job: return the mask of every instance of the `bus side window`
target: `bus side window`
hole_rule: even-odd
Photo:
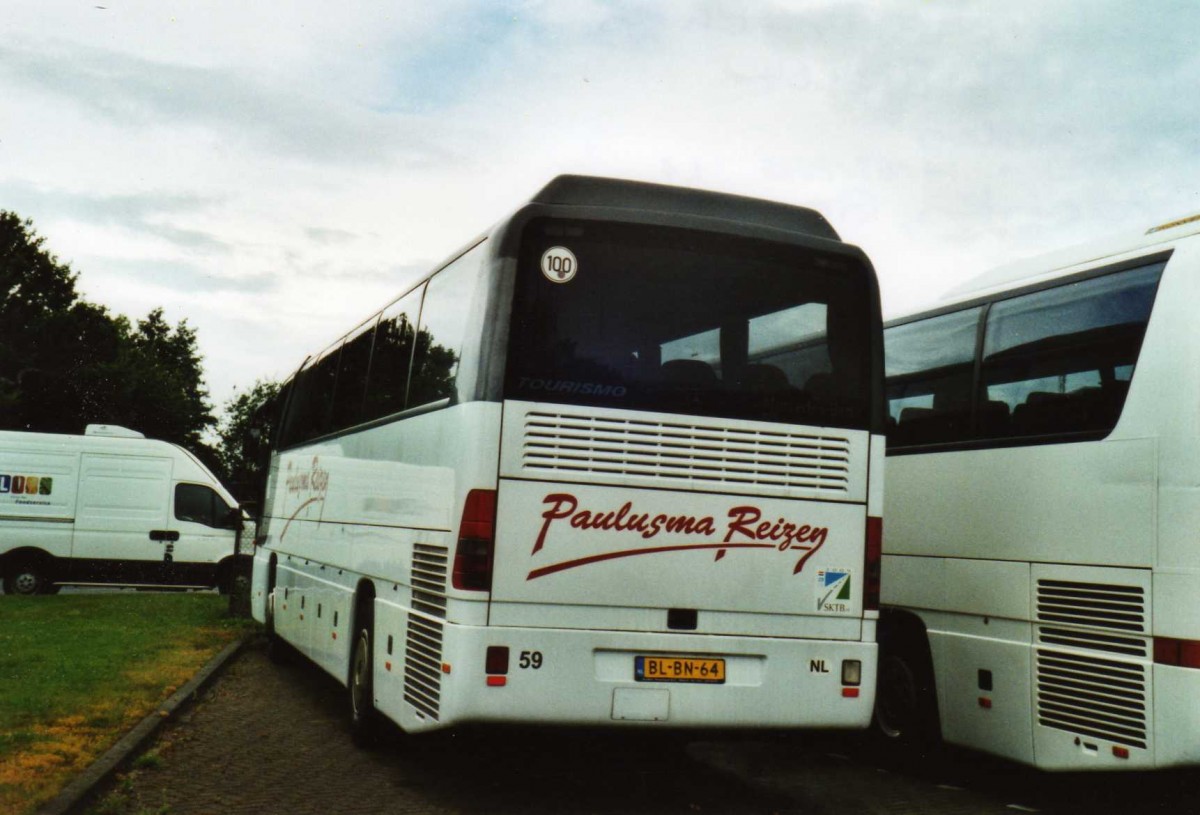
[[[1011,414],[1011,421],[1006,427],[992,426],[990,436],[1039,436],[1070,433],[1111,431],[1120,415],[1147,324],[1163,264],[1159,264],[1085,280],[996,302],[988,314],[982,365],[983,386],[986,394],[983,406]]]
[[[335,431],[344,429],[362,421],[368,369],[375,332],[375,321],[371,320],[350,335],[343,345],[340,356],[333,405],[332,427]]]
[[[299,444],[330,432],[331,407],[336,379],[340,346],[333,346],[298,373],[292,387],[292,393],[281,433],[280,446],[285,447]]]
[[[970,433],[971,399],[977,331],[982,307],[968,309],[891,327],[885,331],[885,348],[887,379],[886,391],[889,409],[889,447],[894,448],[921,444],[953,442],[967,439]]]
[[[475,294],[481,283],[479,266],[482,243],[447,266],[430,279],[422,306],[412,366],[412,374],[407,403],[409,407],[416,407],[447,398],[453,398],[462,355],[467,341],[468,323]]]
[[[367,388],[362,420],[367,421],[402,411],[405,407],[409,376],[412,359],[417,318],[425,286],[421,286],[384,310],[375,333],[374,347],[367,376]]]

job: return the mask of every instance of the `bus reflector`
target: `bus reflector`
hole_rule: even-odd
[[[866,529],[864,597],[864,610],[878,610],[880,603],[881,578],[882,534],[882,517],[868,517]]]
[[[860,695],[860,688],[856,687],[843,687],[841,690],[841,695],[845,698],[858,698]]]
[[[461,521],[459,538],[455,554],[452,576],[452,586],[457,589],[481,591],[490,591],[493,564],[494,530],[496,510],[496,490],[470,490],[465,503]]]
[[[1200,668],[1200,641],[1160,637],[1154,637],[1154,662],[1159,664],[1191,668]]]
[[[505,646],[488,646],[486,650],[485,663],[485,670],[487,674],[496,675],[508,674],[509,664],[509,648]]]
[[[1120,746],[1112,746],[1112,752],[1115,757],[1122,759],[1127,759],[1131,756],[1128,748]]]

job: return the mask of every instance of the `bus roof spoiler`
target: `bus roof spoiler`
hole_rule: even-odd
[[[666,210],[698,216],[734,221],[752,221],[782,230],[838,241],[840,237],[822,214],[813,209],[740,196],[682,187],[609,178],[575,175],[560,175],[552,180],[533,197],[532,202],[550,205],[589,206],[658,211]]]

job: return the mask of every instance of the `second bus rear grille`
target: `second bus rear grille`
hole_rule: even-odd
[[[1148,653],[1148,639],[1138,638],[1111,634],[1043,626],[1037,626],[1038,642],[1047,645],[1078,648],[1137,657],[1146,657]]]
[[[1084,626],[1120,632],[1145,633],[1147,628],[1144,592],[1141,587],[1056,580],[1038,579],[1037,584],[1037,622]]]
[[[1038,724],[1083,736],[1104,739],[1125,746],[1145,748],[1147,735],[1146,688],[1146,670],[1143,664],[1097,658],[1073,653],[1038,649],[1036,657],[1036,695]]]
[[[559,472],[633,476],[716,485],[727,484],[822,491],[834,494],[847,494],[850,480],[850,442],[846,436],[728,428],[715,424],[670,422],[598,417],[532,411],[526,414],[522,463],[525,468]]]

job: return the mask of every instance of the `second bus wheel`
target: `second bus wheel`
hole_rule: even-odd
[[[923,636],[901,636],[881,649],[874,721],[874,728],[884,741],[908,748],[916,748],[923,753],[935,747],[940,742],[940,730],[932,666],[928,647]]]

